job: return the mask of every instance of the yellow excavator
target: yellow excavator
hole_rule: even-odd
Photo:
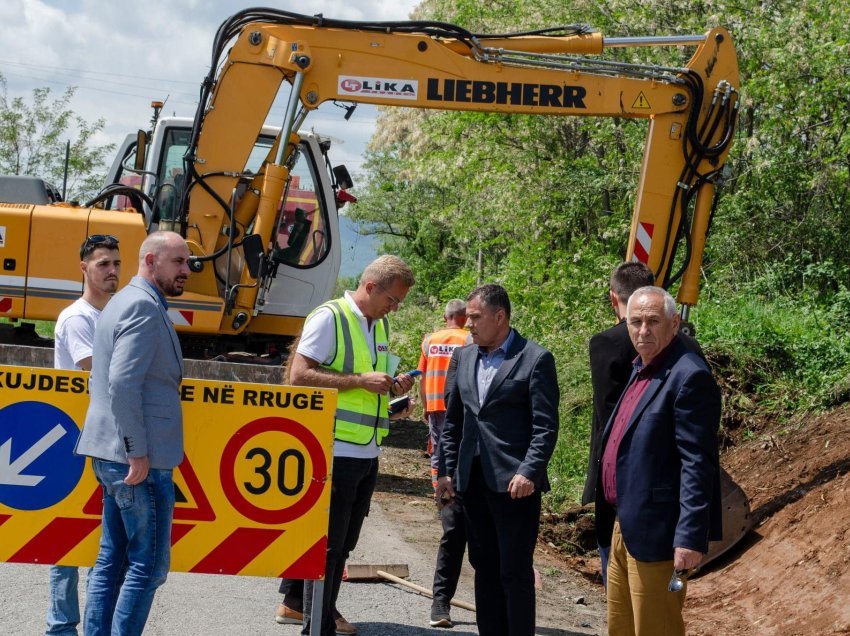
[[[311,112],[324,103],[358,104],[537,115],[640,118],[649,121],[626,257],[647,262],[664,288],[676,283],[684,320],[698,298],[700,268],[718,183],[734,135],[739,99],[739,77],[736,53],[730,33],[720,27],[693,36],[609,37],[580,25],[504,34],[477,34],[455,25],[428,21],[352,22],[271,9],[247,9],[225,20],[215,35],[209,74],[202,82],[197,114],[167,149],[143,132],[138,135],[131,165],[129,155],[122,156],[128,172],[149,180],[147,190],[113,184],[87,206],[0,204],[0,317],[52,319],[80,292],[80,281],[72,273],[78,246],[87,234],[117,235],[124,255],[133,255],[148,232],[156,228],[173,229],[185,237],[192,253],[190,278],[184,296],[171,303],[180,337],[204,343],[196,350],[215,353],[216,343],[257,350],[297,335],[308,312],[331,295],[339,266],[337,207],[351,183],[344,170],[330,170],[326,158],[327,140],[299,133]],[[605,57],[606,51],[625,47],[677,47],[692,53],[680,67],[629,63]],[[127,196],[133,207],[109,210],[119,196]]]
[[[678,298],[685,318],[698,296],[699,272],[715,191],[735,130],[739,79],[734,45],[728,32],[718,27],[700,35],[610,38],[581,25],[509,34],[476,34],[449,24],[429,22],[349,22],[270,9],[250,9],[234,15],[218,28],[195,119],[181,127],[155,126],[153,136],[139,133],[131,167],[127,154],[122,155],[126,172],[147,180],[143,189],[111,185],[87,206],[0,204],[2,272],[0,276],[0,317],[53,319],[79,290],[79,280],[70,274],[78,245],[88,233],[117,235],[125,254],[133,254],[148,232],[159,227],[179,230],[191,248],[193,273],[184,296],[175,302],[180,336],[259,346],[297,334],[306,314],[331,294],[339,265],[337,207],[351,181],[344,170],[328,170],[327,140],[299,132],[311,112],[324,102],[563,116],[647,118],[647,140],[636,194],[627,257],[647,262],[665,288],[678,281]],[[691,59],[679,68],[607,60],[603,53],[611,48],[660,46],[694,49]],[[120,196],[128,197],[132,208],[106,209]],[[273,112],[283,86],[284,111]]]

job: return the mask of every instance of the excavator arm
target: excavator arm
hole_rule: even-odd
[[[540,115],[643,118],[649,121],[626,258],[644,261],[654,270],[658,284],[668,287],[679,281],[678,298],[685,313],[697,300],[702,253],[713,210],[715,188],[734,134],[738,103],[739,67],[730,33],[718,27],[703,35],[637,38],[607,38],[580,25],[520,34],[489,35],[472,33],[452,25],[428,22],[363,23],[339,21],[269,9],[251,9],[232,16],[217,32],[210,72],[204,83],[192,138],[185,160],[188,179],[181,206],[182,230],[202,262],[220,256],[229,244],[250,232],[254,249],[263,265],[251,273],[245,268],[239,281],[227,281],[226,294],[244,322],[222,325],[222,331],[242,329],[262,299],[264,279],[274,268],[273,238],[298,139],[296,132],[311,111],[328,100],[392,106]],[[254,139],[269,116],[284,82],[291,86],[280,138],[238,205],[230,199]],[[682,68],[625,63],[599,57],[608,48],[648,46],[696,46],[691,59]]]

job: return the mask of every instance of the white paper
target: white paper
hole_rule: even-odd
[[[387,368],[387,374],[391,376],[395,377],[396,372],[400,363],[401,359],[400,357],[391,353],[388,353]]]

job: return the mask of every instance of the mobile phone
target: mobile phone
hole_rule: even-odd
[[[389,408],[390,414],[396,414],[401,412],[405,410],[409,407],[410,401],[410,397],[406,395],[394,399],[389,402]]]
[[[413,370],[408,371],[405,373],[413,378],[414,378],[422,374],[421,370],[415,369]],[[394,383],[398,382],[398,378],[396,378],[395,380],[394,378]]]

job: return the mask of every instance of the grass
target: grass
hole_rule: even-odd
[[[35,324],[36,333],[41,337],[52,338],[55,322],[53,321],[32,320],[28,319],[20,320],[15,320],[7,318],[0,318],[0,324],[11,324],[16,326],[21,324],[22,322]]]

